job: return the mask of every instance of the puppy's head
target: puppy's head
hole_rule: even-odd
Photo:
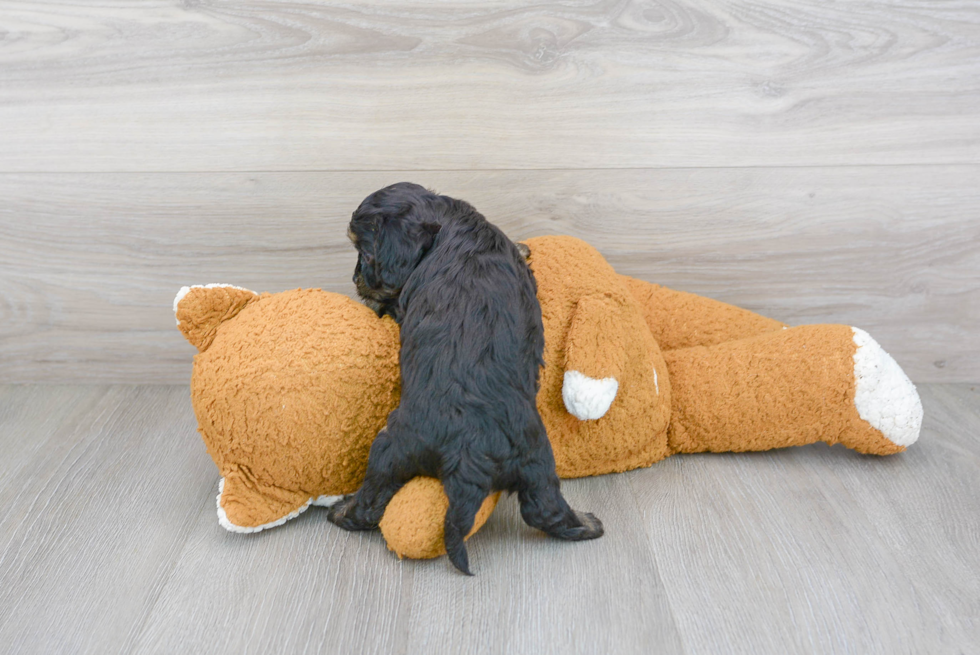
[[[358,293],[380,316],[389,311],[399,295],[408,278],[431,247],[440,228],[439,207],[440,197],[418,185],[409,183],[398,183],[375,192],[368,196],[354,212],[348,230],[348,236],[358,251],[358,259],[353,278]]]

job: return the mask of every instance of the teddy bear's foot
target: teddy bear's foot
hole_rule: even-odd
[[[922,425],[923,413],[922,405],[914,385],[891,356],[866,332],[852,327],[854,344],[858,347],[854,355],[854,376],[855,388],[854,403],[859,416],[899,450],[903,450],[917,440]]]

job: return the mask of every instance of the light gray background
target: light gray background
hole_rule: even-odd
[[[170,303],[181,285],[223,282],[265,291],[316,286],[349,294],[354,255],[343,234],[351,211],[366,194],[394,181],[411,180],[469,200],[516,239],[543,234],[570,233],[592,242],[623,273],[741,305],[791,323],[841,322],[868,329],[917,381],[980,381],[980,48],[980,12],[975,2],[671,1],[325,2],[287,1],[1,2],[0,7],[0,379],[12,382],[58,381],[128,383],[185,382],[193,350],[173,328]]]

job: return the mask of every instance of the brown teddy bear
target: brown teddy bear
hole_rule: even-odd
[[[885,455],[902,451],[918,438],[923,411],[915,388],[892,358],[865,332],[842,324],[792,327],[733,306],[617,274],[594,248],[572,237],[540,237],[527,241],[543,314],[546,343],[538,405],[552,443],[559,476],[570,478],[623,471],[646,466],[675,453],[753,451],[819,442],[839,443],[863,453]],[[183,288],[173,303],[179,329],[197,349],[191,381],[192,401],[203,439],[223,478],[218,499],[219,522],[230,531],[252,532],[279,525],[314,504],[327,504],[360,486],[370,445],[399,399],[398,327],[347,297],[314,289],[263,295],[228,285]],[[443,553],[442,524],[447,504],[438,480],[419,478],[405,486],[389,505],[380,526],[390,548],[403,557],[434,557]],[[478,530],[492,511],[498,495],[486,500],[472,531]]]

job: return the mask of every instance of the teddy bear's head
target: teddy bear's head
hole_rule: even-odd
[[[195,357],[191,385],[192,400],[201,435],[224,480],[219,498],[219,515],[225,527],[237,531],[254,531],[281,523],[315,503],[357,490],[364,474],[370,444],[399,400],[398,329],[391,319],[378,319],[371,310],[342,295],[315,290],[296,290],[270,295],[224,285],[184,288],[174,302],[179,329],[200,351]]]

